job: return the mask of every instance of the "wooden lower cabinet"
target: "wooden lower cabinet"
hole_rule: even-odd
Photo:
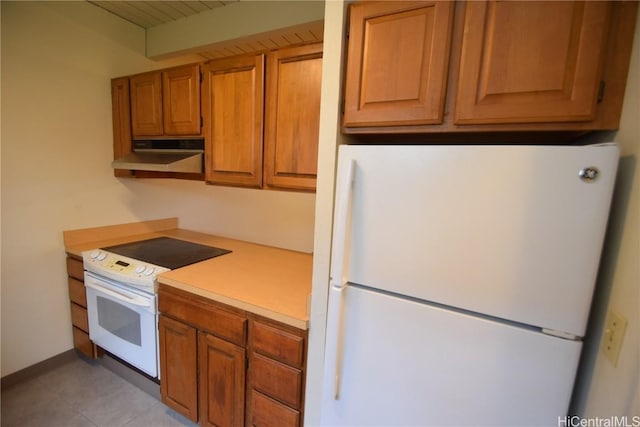
[[[198,337],[199,365],[200,422],[200,426],[220,426],[239,427],[244,426],[245,396],[245,381],[246,357],[244,348],[218,338],[210,334],[200,332]]]
[[[165,404],[193,421],[197,421],[198,413],[197,366],[197,332],[195,328],[165,316],[159,316],[158,326],[160,343],[161,397]]]
[[[265,319],[251,319],[249,326],[249,358],[247,392],[247,425],[259,427],[283,427],[287,426],[296,427],[302,425],[303,414],[306,361],[305,349],[307,336],[305,331]]]
[[[98,358],[101,354],[101,349],[94,344],[90,339],[89,334],[88,315],[87,310],[86,291],[84,285],[84,274],[83,263],[81,259],[70,256],[68,256],[66,260],[68,280],[68,290],[70,302],[70,308],[72,324],[72,335],[74,348],[86,356],[92,358]]]
[[[247,426],[270,427],[302,426],[303,415],[306,357],[305,353],[307,332],[159,283],[158,293],[160,356],[161,388],[162,402],[202,426],[235,427]]]

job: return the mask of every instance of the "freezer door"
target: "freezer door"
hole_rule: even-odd
[[[334,236],[334,254],[337,247],[346,247],[345,255],[332,258],[332,273],[344,267],[343,277],[348,281],[536,326],[583,336],[597,272],[618,160],[618,146],[607,144],[597,146],[341,146],[339,156],[338,199],[349,187],[347,179],[349,165],[353,164],[353,186],[348,208],[337,206],[336,224],[346,224],[346,236]],[[347,211],[350,220],[343,221]]]
[[[540,333],[359,288],[348,286],[342,292],[335,289],[330,290],[329,328],[325,358],[322,416],[322,426],[532,426],[558,425],[558,418],[566,416],[580,351],[581,343],[548,336]]]

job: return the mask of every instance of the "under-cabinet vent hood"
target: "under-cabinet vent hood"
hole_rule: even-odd
[[[188,173],[203,173],[203,157],[204,139],[193,139],[181,140],[172,139],[168,140],[133,140],[133,152],[124,157],[117,159],[112,162],[113,169],[121,169],[151,171]]]

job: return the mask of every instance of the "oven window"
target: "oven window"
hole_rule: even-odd
[[[118,303],[103,297],[97,295],[97,306],[98,322],[101,327],[118,337],[134,345],[141,346],[141,329],[140,314]]]

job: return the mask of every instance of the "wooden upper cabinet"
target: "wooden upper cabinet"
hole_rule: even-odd
[[[162,80],[160,72],[153,72],[130,77],[130,83],[132,131],[132,136],[163,136],[162,88]]]
[[[171,69],[162,73],[163,85],[163,105],[164,131],[165,135],[200,135],[201,127],[200,94],[200,76],[199,65],[195,64],[190,66]]]
[[[201,116],[200,111],[200,69],[198,64],[175,68],[136,75],[130,77],[131,99],[132,136],[137,137],[170,136],[196,136],[200,135]]]
[[[447,78],[454,2],[444,1],[384,1],[352,4],[350,11],[350,28],[345,90],[344,127],[414,125],[442,123]]]
[[[207,182],[218,184],[239,185],[253,187],[262,187],[263,139],[264,61],[264,55],[254,55],[213,61],[204,66],[202,93],[205,145],[205,178]]]
[[[112,79],[111,84],[112,108],[113,142],[113,146],[114,160],[130,154],[132,150],[131,137],[131,123],[130,92],[129,79],[125,77]],[[132,176],[132,170],[115,169],[114,176],[124,177]]]
[[[322,69],[322,51],[323,47],[321,43],[273,51],[268,54],[265,124],[265,139],[264,180],[265,186],[303,190],[315,190],[316,184]]]
[[[528,2],[492,1],[469,1],[466,7],[455,113],[455,124],[482,124],[590,121],[594,119],[611,6],[609,2],[533,1]]]

